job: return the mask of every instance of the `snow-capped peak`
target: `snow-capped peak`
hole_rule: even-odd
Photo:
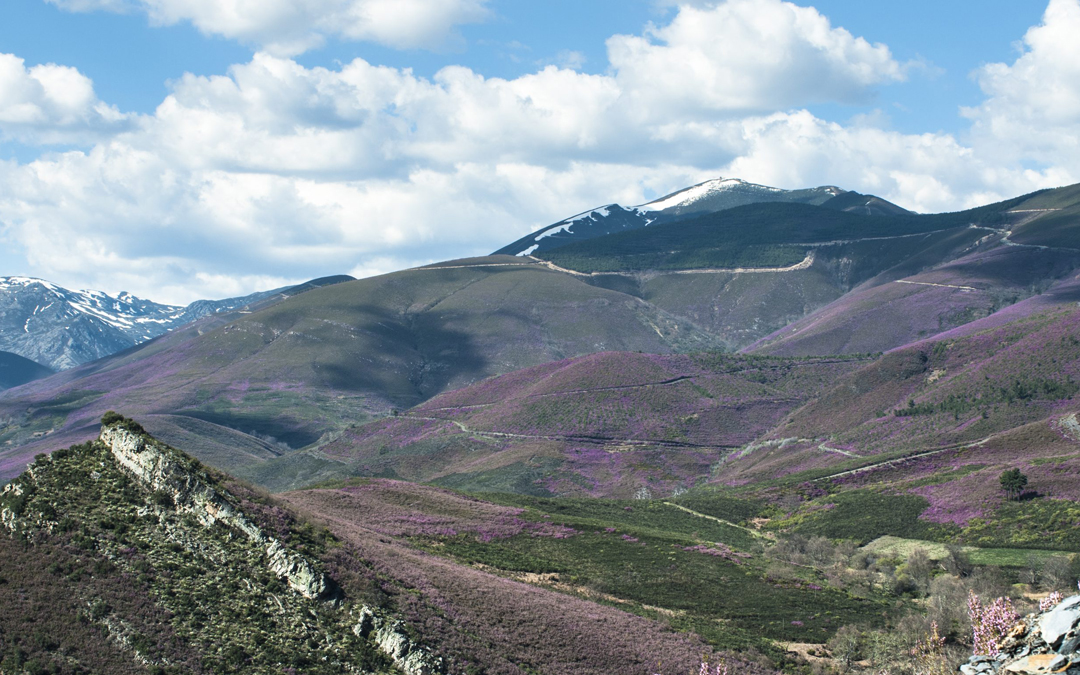
[[[738,178],[718,178],[698,184],[637,207],[641,211],[648,212],[659,211],[692,204],[717,193],[731,190],[740,187],[767,192],[785,192],[781,189],[750,183]]]

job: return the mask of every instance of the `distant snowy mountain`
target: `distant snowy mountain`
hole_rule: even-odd
[[[495,252],[495,254],[528,255],[560,247],[569,243],[685,218],[724,210],[755,203],[782,202],[822,205],[848,192],[833,186],[796,190],[787,190],[750,183],[737,178],[719,178],[695,185],[642,205],[628,208],[613,204],[582,213],[539,230]]]
[[[115,296],[99,291],[72,291],[40,279],[24,277],[0,277],[0,350],[13,353],[55,370],[67,369],[128,348],[158,336],[174,328],[212,313],[239,308],[278,293],[281,289],[217,301],[199,300],[186,307],[160,304],[124,293]]]

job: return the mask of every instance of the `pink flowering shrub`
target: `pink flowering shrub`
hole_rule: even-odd
[[[978,596],[973,592],[969,591],[968,613],[972,627],[973,635],[973,650],[976,655],[993,655],[999,652],[1001,640],[1020,618],[1014,609],[1011,602],[1008,598],[1000,597],[984,606]]]
[[[1055,591],[1050,593],[1047,597],[1041,600],[1039,604],[1039,611],[1044,612],[1056,606],[1063,600],[1063,595],[1059,592]]]

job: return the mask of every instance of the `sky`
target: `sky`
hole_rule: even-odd
[[[446,259],[485,254],[543,226],[608,202],[635,205],[720,175],[788,189],[825,185],[872,193],[919,212],[957,210],[1080,180],[1080,0],[910,0],[906,2],[733,0],[5,0],[0,6],[0,275],[38,276],[70,288],[125,292],[169,304],[235,296],[338,273],[364,277]]]

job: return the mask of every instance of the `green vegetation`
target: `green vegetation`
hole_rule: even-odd
[[[1011,499],[1019,500],[1020,497],[1028,483],[1028,478],[1018,469],[1005,470],[1000,476],[999,481],[1002,488]]]
[[[91,608],[76,615],[57,615],[55,621],[90,624],[105,637],[136,618],[125,613],[115,614],[108,607],[122,602],[152,609],[156,618],[124,629],[123,649],[152,664],[188,663],[187,668],[219,673],[280,671],[287,666],[308,673],[338,673],[340,668],[324,658],[329,655],[374,669],[386,663],[365,640],[352,635],[349,617],[327,605],[312,602],[295,593],[267,565],[264,547],[220,524],[205,527],[193,514],[176,510],[171,494],[162,490],[148,492],[122,472],[103,443],[95,442],[60,450],[36,460],[31,473],[17,479],[0,504],[22,518],[19,535],[48,555],[41,562],[64,584],[75,584],[82,595],[79,604]],[[250,500],[238,498],[188,457],[185,466],[235,504],[248,504],[254,517],[292,549],[314,557],[331,545],[324,531],[292,520],[255,492],[246,493]],[[123,593],[106,597],[91,580],[98,576],[123,582]],[[64,651],[62,641],[36,649],[38,662],[56,661]],[[114,413],[106,414],[104,422],[129,428],[139,425]],[[333,647],[312,638],[317,635],[333,635]],[[0,636],[10,627],[0,618]],[[22,576],[11,581],[28,587]],[[28,642],[18,649],[36,651]]]
[[[878,601],[856,598],[827,586],[815,572],[777,563],[763,557],[760,541],[742,529],[694,515],[658,500],[547,499],[505,494],[483,494],[485,500],[527,508],[523,516],[532,521],[572,527],[577,533],[567,537],[535,536],[528,533],[488,541],[469,535],[421,538],[431,552],[471,564],[484,564],[508,574],[548,575],[544,581],[562,590],[668,622],[675,629],[695,631],[716,647],[742,649],[751,647],[777,655],[771,640],[824,642],[841,624],[855,622],[876,625],[887,606]],[[730,516],[755,513],[759,504],[727,498],[710,497],[689,502]]]
[[[850,539],[862,545],[887,534],[907,538],[942,540],[948,533],[943,526],[919,520],[919,516],[930,504],[925,498],[914,495],[893,495],[867,490],[853,490],[832,495],[816,500],[816,505],[805,508],[788,518],[774,519],[769,525],[770,529],[788,529],[806,535],[823,536],[832,539]]]

